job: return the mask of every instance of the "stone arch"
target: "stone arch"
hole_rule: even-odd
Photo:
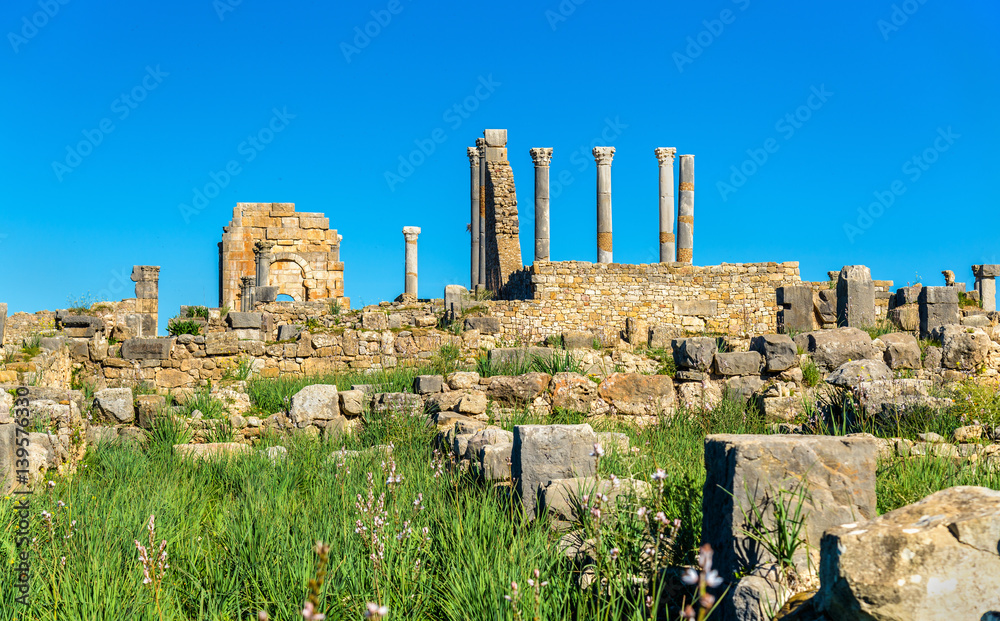
[[[285,294],[290,296],[296,301],[306,301],[310,299],[310,285],[312,281],[312,270],[307,262],[299,254],[287,252],[273,253],[268,270],[268,285],[278,287],[278,294]]]

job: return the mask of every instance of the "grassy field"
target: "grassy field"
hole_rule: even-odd
[[[288,457],[274,462],[259,452],[222,462],[182,462],[170,450],[170,433],[156,434],[145,449],[106,444],[91,450],[76,474],[37,488],[31,510],[32,583],[29,608],[15,603],[14,583],[16,514],[12,497],[0,502],[0,621],[31,619],[172,619],[252,620],[263,609],[275,620],[298,619],[318,571],[323,579],[314,596],[326,619],[363,619],[368,602],[386,606],[392,619],[674,619],[694,591],[677,580],[682,567],[693,563],[700,537],[704,436],[709,433],[767,433],[768,427],[733,402],[726,401],[711,411],[682,413],[649,427],[594,422],[597,430],[627,432],[635,449],[621,454],[609,450],[599,465],[604,474],[648,480],[658,468],[666,473],[641,518],[637,499],[624,499],[617,518],[588,519],[585,527],[596,548],[590,568],[580,567],[558,550],[558,537],[544,521],[526,522],[508,492],[454,471],[432,447],[433,430],[418,418],[387,416],[368,420],[363,432],[332,445],[313,438],[264,437],[261,447],[280,443],[288,448]],[[881,462],[878,473],[879,512],[886,512],[953,484],[975,484],[1000,489],[1000,477],[941,457]],[[866,426],[877,433],[911,435],[934,423],[942,431],[961,422],[961,413],[938,412],[881,427]],[[281,408],[283,396],[307,380],[278,380],[251,382],[250,392],[257,409]],[[151,582],[146,585],[136,541],[151,551]],[[582,423],[583,417],[561,412],[544,422]],[[161,579],[155,563],[163,540],[168,562]],[[389,374],[378,382],[405,388],[408,378]],[[325,565],[313,550],[318,540],[331,546]],[[582,590],[578,581],[585,570],[600,586]],[[392,455],[378,450],[344,453],[391,443]],[[525,414],[503,424],[537,422]],[[155,514],[155,537],[150,545],[149,520]]]

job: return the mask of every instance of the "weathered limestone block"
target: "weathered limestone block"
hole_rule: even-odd
[[[229,332],[223,333],[211,333],[206,335],[205,339],[206,349],[205,347],[206,354],[210,356],[223,355],[235,355],[239,353],[239,342],[234,333]]]
[[[226,443],[186,444],[173,446],[174,453],[180,457],[195,460],[229,459],[240,455],[252,453],[252,449],[249,445],[232,442]]]
[[[958,305],[958,291],[956,287],[922,287],[919,297],[920,321],[920,334],[925,338],[929,336],[943,325],[956,324],[961,324],[961,315]]]
[[[765,360],[765,370],[770,373],[777,373],[799,365],[799,358],[796,345],[788,335],[771,334],[753,337],[750,344],[750,349],[761,354]]]
[[[161,368],[156,370],[155,379],[156,385],[161,388],[173,389],[187,386],[194,383],[194,378],[189,374],[177,369],[169,368]]]
[[[837,329],[816,331],[799,335],[794,339],[796,344],[804,350],[811,354],[813,361],[820,370],[828,372],[834,370],[849,360],[857,360],[869,358],[873,355],[872,341],[867,333],[857,328],[851,327],[842,327]]]
[[[745,377],[732,377],[726,380],[724,391],[732,398],[737,398],[746,401],[764,386],[764,380],[756,376],[749,376]]]
[[[984,365],[990,352],[995,345],[983,329],[966,327],[959,325],[945,325],[940,328],[942,344],[942,365],[948,369],[967,370],[976,370]]]
[[[300,425],[306,425],[316,420],[333,420],[340,417],[338,392],[337,386],[328,384],[314,384],[303,388],[291,398],[289,415],[291,422]]]
[[[855,265],[853,266],[844,266],[841,271],[837,283],[837,296],[838,304],[837,309],[838,325],[858,328],[875,326],[875,289],[870,270],[867,266]]]
[[[104,322],[101,318],[87,315],[59,315],[57,312],[57,317],[66,335],[75,338],[91,338],[98,332],[103,332],[105,328]]]
[[[340,413],[345,416],[360,416],[363,412],[364,404],[366,400],[364,392],[360,390],[348,390],[344,391],[338,391],[338,397],[339,401]]]
[[[749,575],[743,576],[732,588],[731,596],[724,601],[724,618],[739,621],[772,621],[775,612],[794,593],[787,585],[787,580],[776,564],[769,564],[755,570]]]
[[[133,338],[125,340],[122,344],[121,353],[122,358],[128,360],[165,360],[169,359],[172,345],[172,339],[166,338]]]
[[[918,341],[912,334],[897,332],[880,336],[879,339],[887,346],[883,354],[886,364],[892,369],[917,369],[921,367],[921,353]]]
[[[500,320],[496,317],[469,317],[464,320],[463,331],[476,330],[481,334],[487,334],[492,335],[499,334],[500,330]]]
[[[716,372],[720,375],[726,376],[759,375],[763,364],[763,359],[760,353],[756,351],[751,351],[747,352],[742,352],[716,353],[714,359]]]
[[[920,309],[918,304],[906,304],[908,305],[899,306],[889,311],[888,315],[889,319],[902,329],[910,332],[914,332],[920,329]]]
[[[476,372],[457,371],[448,375],[446,379],[449,387],[453,390],[471,389],[475,386],[479,385],[480,375]]]
[[[889,379],[860,382],[855,388],[859,404],[868,414],[893,417],[914,409],[930,408],[935,409],[947,407],[954,404],[950,399],[933,397],[929,393],[932,384],[931,380],[908,379]]]
[[[817,317],[822,325],[820,327],[837,326],[837,317],[838,301],[836,289],[826,289],[818,292],[814,298],[814,309]]]
[[[413,379],[413,388],[414,392],[421,395],[442,392],[443,388],[443,378],[439,375],[419,375]]]
[[[156,416],[165,408],[165,398],[161,395],[140,395],[136,397],[137,421],[138,426],[148,430],[152,429]]]
[[[514,442],[513,433],[494,426],[490,426],[476,431],[468,441],[464,457],[472,461],[477,461],[482,447],[489,445],[512,443]]]
[[[797,286],[785,286],[776,288],[777,305],[781,307],[778,314],[778,327],[783,334],[805,332],[815,329],[813,290],[808,286]]]
[[[880,360],[852,360],[841,365],[826,378],[826,382],[832,385],[849,388],[857,388],[861,382],[868,382],[892,379],[892,371]]]
[[[631,415],[653,415],[673,412],[675,405],[675,397],[672,378],[664,375],[646,375],[635,373],[612,373],[605,378],[598,387],[598,395],[613,408],[616,413]]]
[[[667,326],[661,326],[657,325],[649,328],[647,342],[648,347],[652,349],[666,349],[671,346],[671,342],[677,334],[677,329]]]
[[[485,445],[480,448],[477,458],[482,478],[487,482],[507,480],[511,479],[511,459],[513,448],[513,442]]]
[[[485,393],[481,391],[466,390],[459,393],[461,396],[454,409],[463,414],[475,416],[483,414],[487,411],[488,403],[487,397]]]
[[[295,325],[278,325],[277,341],[285,341],[296,340],[302,331],[302,327]]]
[[[516,348],[495,348],[489,351],[488,356],[489,362],[501,365],[520,364],[531,361],[538,357],[546,359],[561,352],[552,348],[540,347],[518,347]]]
[[[922,285],[919,283],[915,285],[898,288],[895,297],[895,306],[900,306],[918,303]]]
[[[362,329],[365,330],[380,331],[388,329],[388,318],[385,312],[379,311],[362,312]]]
[[[691,338],[675,339],[671,342],[675,364],[680,369],[692,369],[700,371],[708,371],[711,366],[718,347],[716,339],[708,337],[689,337]]]
[[[514,377],[498,376],[493,378],[488,388],[489,397],[500,402],[513,405],[520,405],[529,404],[546,391],[551,380],[551,376],[547,374],[538,372],[534,372]]]
[[[562,332],[561,336],[564,349],[591,349],[595,338],[593,333],[586,331],[567,330]]]
[[[831,528],[822,539],[820,570],[821,587],[814,600],[816,607],[831,618],[897,621],[928,621],[961,619],[980,620],[995,619],[1000,609],[1000,492],[981,487],[960,486],[939,491],[918,502],[869,520],[853,519]]]
[[[135,418],[132,392],[130,388],[107,388],[94,392],[94,407],[103,416],[104,420],[115,423],[131,423]]]
[[[609,501],[600,504],[604,516],[613,516],[616,511],[619,497],[635,497],[640,505],[652,495],[652,488],[648,482],[633,479],[599,480],[593,477],[574,477],[550,480],[541,487],[538,499],[539,512],[546,512],[558,525],[580,522],[580,516],[577,511],[582,504],[584,509],[594,506],[596,494],[606,495]],[[581,503],[584,495],[590,496],[587,504]],[[628,510],[634,507],[630,504]]]
[[[593,477],[596,473],[596,457],[592,455],[597,436],[588,424],[574,425],[519,425],[514,427],[514,438],[512,454],[512,476],[515,482],[515,488],[521,499],[525,516],[530,520],[534,519],[536,511],[536,501],[539,488],[552,480],[579,477]]]
[[[812,548],[800,550],[793,561],[800,571],[806,571],[807,555],[816,558],[816,546],[825,530],[852,520],[869,519],[876,515],[875,479],[877,444],[868,438],[789,435],[709,435],[705,442],[706,481],[704,486],[702,539],[715,549],[715,566],[723,577],[729,579],[740,569],[774,561],[762,547],[744,534],[745,523],[741,507],[748,511],[752,503],[763,510],[765,522],[773,520],[773,504],[777,490],[795,491],[803,483],[809,491],[805,504],[805,535]]]
[[[422,415],[424,411],[424,403],[422,398],[418,395],[410,393],[378,393],[374,395],[372,402],[372,412],[379,414],[394,414],[410,416]]]
[[[552,407],[572,411],[590,413],[598,392],[598,385],[581,374],[564,372],[555,374],[550,384]]]
[[[678,405],[682,405],[689,410],[709,410],[715,408],[722,400],[723,395],[720,383],[703,381],[684,381],[677,386],[676,397]]]
[[[260,330],[262,325],[262,314],[258,312],[229,312],[225,319],[231,329],[247,329]]]

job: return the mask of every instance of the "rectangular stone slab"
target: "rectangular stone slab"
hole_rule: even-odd
[[[805,504],[805,529],[814,571],[817,566],[819,545],[824,530],[849,522],[870,519],[876,515],[875,479],[877,446],[873,439],[861,436],[745,435],[709,435],[705,441],[706,480],[703,497],[703,541],[710,544],[715,552],[715,566],[723,577],[732,578],[736,572],[775,560],[762,547],[744,533],[745,522],[741,506],[750,514],[750,502],[764,509],[765,526],[773,527],[772,491],[783,489],[792,491],[804,480],[810,496]],[[801,572],[806,569],[806,550],[799,550],[794,560]]]
[[[124,341],[121,350],[122,358],[128,360],[165,360],[169,358],[172,341],[171,339],[165,339],[151,338],[147,339],[141,338],[132,338]]]
[[[596,458],[591,455],[597,436],[588,424],[572,425],[519,425],[514,427],[514,439],[512,453],[512,476],[515,481],[515,487],[521,499],[525,516],[530,520],[534,520],[537,502],[538,489],[550,480],[594,476],[596,472]]]

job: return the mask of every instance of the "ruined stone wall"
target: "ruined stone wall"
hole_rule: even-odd
[[[264,286],[277,286],[279,294],[287,294],[299,301],[344,297],[343,266],[339,256],[340,237],[335,229],[329,229],[329,220],[321,213],[296,213],[294,203],[238,203],[233,212],[233,220],[224,229],[223,238],[219,245],[220,259],[220,307],[239,308],[240,278],[256,276],[254,242],[261,241],[272,243],[273,262],[270,267],[268,281]]]
[[[894,281],[888,280],[873,280],[875,291],[875,314],[877,319],[886,318],[891,307],[891,302],[896,290],[894,287]],[[826,290],[831,290],[836,294],[836,287],[837,281],[835,277],[833,280],[812,282],[806,281],[801,284],[808,286],[816,293]]]
[[[566,261],[561,262],[538,262],[524,269],[531,275],[533,292],[531,299],[502,301],[491,303],[491,314],[499,318],[502,334],[514,336],[529,330],[539,337],[560,333],[565,330],[589,330],[601,326],[615,330],[625,330],[626,319],[632,318],[640,335],[646,334],[645,327],[661,326],[678,333],[705,332],[738,335],[770,333],[776,330],[777,305],[775,287],[800,283],[798,262],[737,264],[702,266],[671,264],[628,265]]]
[[[519,238],[519,228],[516,190],[511,165],[504,159],[499,161],[491,161],[487,163],[486,189],[486,287],[505,298],[504,289],[511,275],[523,267]]]

